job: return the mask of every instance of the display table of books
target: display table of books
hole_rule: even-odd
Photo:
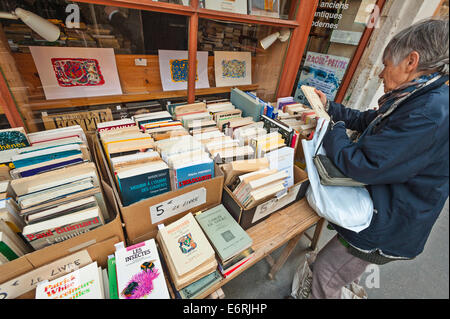
[[[205,298],[249,268],[264,258],[266,258],[271,266],[269,276],[272,280],[275,274],[283,265],[298,242],[301,236],[305,234],[311,241],[311,249],[315,249],[321,232],[323,227],[324,220],[315,213],[304,198],[301,200],[273,214],[267,219],[250,228],[246,231],[253,241],[252,248],[254,250],[253,257],[233,272],[195,297],[198,299]],[[287,243],[287,245],[278,259],[275,262],[269,254],[275,250]],[[316,225],[313,237],[306,235],[305,231]]]

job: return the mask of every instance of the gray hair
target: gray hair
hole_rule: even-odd
[[[385,49],[383,56],[383,61],[390,60],[395,66],[408,56],[411,52],[415,51],[419,53],[420,58],[418,67],[418,71],[427,71],[436,70],[444,74],[449,74],[449,21],[448,16],[444,18],[430,18],[416,23],[400,32],[390,41]]]

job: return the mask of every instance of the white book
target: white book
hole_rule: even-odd
[[[243,200],[250,192],[266,185],[269,185],[278,181],[283,180],[288,177],[287,173],[283,171],[272,174],[271,175],[263,177],[262,178],[250,181],[245,185],[243,189],[240,190],[238,195],[237,196],[240,201],[243,202]]]
[[[159,118],[172,117],[170,113],[166,111],[157,111],[159,112],[146,113],[135,115],[131,119],[135,121],[145,119],[155,119]]]
[[[136,176],[164,169],[168,169],[168,167],[166,163],[162,161],[154,161],[156,162],[152,162],[146,163],[142,165],[137,166],[133,166],[128,169],[120,170],[117,172],[117,176],[119,180],[134,176]]]
[[[269,162],[269,166],[271,169],[275,169],[286,172],[288,176],[286,180],[287,184],[286,187],[291,187],[294,183],[294,172],[293,168],[294,164],[294,157],[295,149],[286,146],[276,150],[271,151],[265,155]]]
[[[33,146],[38,143],[46,142],[65,138],[69,137],[78,136],[87,146],[87,139],[85,134],[83,130],[80,125],[75,125],[73,126],[66,127],[31,133],[29,133],[28,136],[30,142]]]
[[[99,217],[101,216],[100,212],[98,207],[94,207],[67,215],[58,217],[45,221],[25,226],[23,230],[23,234],[25,237],[29,234],[33,234],[39,232],[49,229],[52,229],[66,225],[67,225],[92,218]]]
[[[102,281],[101,268],[98,267],[97,262],[93,262],[81,268],[77,269],[72,272],[51,281],[45,281],[38,284],[36,288],[36,299],[105,299]]]
[[[166,283],[163,269],[160,260],[154,238],[125,248],[123,243],[117,244],[115,253],[117,278],[118,293],[120,299],[170,299],[170,297]]]
[[[48,148],[73,144],[83,144],[83,141],[77,136],[73,136],[75,137],[71,137],[63,138],[58,140],[39,143],[35,145],[19,149],[18,150],[18,154],[22,154],[36,151]]]
[[[97,123],[97,129],[114,126],[124,125],[131,124],[135,124],[135,123],[132,119],[126,118],[124,119],[116,120],[112,121]]]
[[[158,152],[154,151],[149,151],[145,152],[141,152],[134,154],[127,155],[111,158],[111,162],[113,166],[133,161],[140,161],[140,160],[160,158],[160,156]]]
[[[96,200],[94,196],[90,196],[90,197],[85,198],[78,200],[77,200],[64,204],[45,210],[36,213],[30,214],[25,217],[26,221],[29,223],[35,220],[48,216],[54,215],[58,213],[62,212],[82,206],[87,205],[95,205],[97,204]]]
[[[101,268],[102,276],[102,280],[104,292],[104,299],[110,299],[109,286],[109,279],[108,275],[107,270],[106,268],[102,269]]]
[[[24,195],[20,196],[17,200],[19,205],[21,209],[25,209],[60,197],[90,189],[94,187],[94,181],[90,178],[86,178],[86,179],[63,185],[56,187],[51,187],[45,190]]]

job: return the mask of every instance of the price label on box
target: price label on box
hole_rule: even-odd
[[[157,204],[150,207],[150,217],[153,224],[157,223],[171,217],[188,210],[206,203],[206,188],[203,187],[168,200]]]
[[[252,220],[252,224],[261,219],[265,217],[279,209],[280,209],[295,200],[300,189],[301,184],[297,185],[291,189],[289,191],[285,196],[279,199],[275,198],[268,201],[264,203],[259,205],[256,209]]]

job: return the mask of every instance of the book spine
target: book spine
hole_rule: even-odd
[[[20,175],[22,178],[31,176],[50,170],[69,165],[78,163],[83,162],[83,158],[78,158],[72,160],[54,164],[52,165],[43,166],[38,168],[26,171],[21,172]]]
[[[38,232],[29,234],[24,234],[24,236],[34,249],[37,250],[53,244],[58,243],[77,236],[87,232],[96,228],[102,225],[101,219],[98,216],[93,218],[89,218],[85,220],[73,223],[59,227],[53,228]]]
[[[69,156],[81,154],[81,151],[77,150],[69,150],[71,151],[66,151],[54,154],[47,155],[43,155],[16,161],[13,162],[15,168],[20,168],[31,165],[37,164],[39,163],[57,159],[67,157]]]
[[[10,261],[18,258],[19,257],[7,244],[2,241],[0,241],[0,253],[4,256]]]
[[[117,283],[116,262],[115,258],[115,256],[108,257],[108,271],[109,289],[110,299],[119,299],[118,292]]]

